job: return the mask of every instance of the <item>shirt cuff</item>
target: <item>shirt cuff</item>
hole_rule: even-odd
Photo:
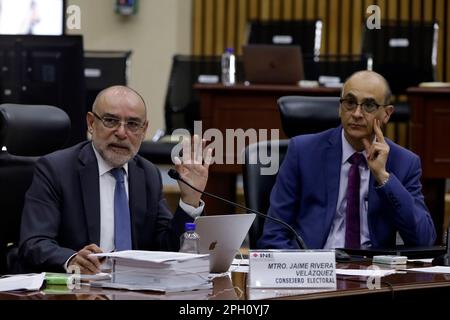
[[[71,259],[78,254],[76,253],[78,252],[75,253],[68,258],[65,263],[64,266],[65,271],[68,272],[68,264]]]
[[[180,208],[185,211],[188,215],[195,219],[198,216],[200,216],[204,209],[205,204],[203,200],[200,200],[200,203],[198,207],[196,208],[192,206],[185,203],[180,199],[179,204]]]

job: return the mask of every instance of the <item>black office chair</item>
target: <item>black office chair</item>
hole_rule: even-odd
[[[300,45],[304,58],[313,57],[317,57],[320,53],[322,33],[322,20],[270,20],[266,21],[256,20],[252,20],[247,23],[247,44],[263,44],[286,45]]]
[[[417,86],[420,82],[436,81],[436,76],[438,33],[439,28],[437,22],[420,22],[381,20],[381,29],[368,29],[364,23],[362,42],[362,54],[367,56],[371,62],[373,70],[383,75],[390,84],[392,92],[395,96],[406,94],[407,87]],[[396,101],[396,111],[392,117],[392,122],[399,122],[408,121],[410,116],[410,109],[408,103],[400,103]]]
[[[5,273],[14,262],[16,246],[19,240],[21,215],[23,207],[24,196],[32,180],[35,163],[40,156],[56,150],[63,146],[69,136],[70,130],[70,120],[67,114],[60,108],[42,105],[31,105],[1,104],[0,109],[0,144],[3,148],[0,152],[0,195],[1,199],[0,220],[0,273]]]
[[[284,131],[288,137],[293,137],[302,134],[314,133],[323,131],[340,125],[339,111],[339,97],[323,97],[301,96],[286,96],[278,99],[278,103],[282,125]]]
[[[309,61],[309,63],[315,63],[317,70],[317,76],[313,79],[318,79],[319,76],[328,76],[339,77],[341,82],[345,82],[347,78],[357,71],[367,70],[367,59],[364,55],[342,54],[324,54],[319,56],[319,58],[314,61]]]
[[[321,97],[299,96],[285,96],[278,100],[283,129],[288,137],[292,137],[302,134],[318,132],[338,126],[340,123],[338,112],[339,106],[339,97]],[[273,141],[269,143],[265,141],[257,144],[249,145],[245,150],[245,163],[243,168],[244,190],[245,198],[247,206],[260,212],[267,213],[270,204],[269,197],[273,186],[276,180],[276,175],[261,175],[261,168],[267,167],[267,165],[262,165],[258,156],[259,149],[268,150],[272,151],[277,149]],[[256,243],[262,233],[264,223],[263,218],[257,217],[249,232],[249,236],[250,248],[256,248]],[[288,140],[279,140],[279,164],[281,165],[288,148]]]
[[[266,214],[269,208],[270,203],[269,198],[272,188],[276,180],[277,174],[265,175],[260,171],[270,166],[270,164],[263,164],[265,159],[260,159],[261,149],[264,155],[269,155],[274,157],[278,154],[278,164],[281,165],[288,148],[289,140],[277,140],[275,141],[264,141],[247,146],[244,151],[245,161],[243,167],[243,173],[244,191],[246,206],[250,208]],[[250,248],[257,248],[256,244],[263,231],[264,219],[257,215],[249,231],[249,242]]]

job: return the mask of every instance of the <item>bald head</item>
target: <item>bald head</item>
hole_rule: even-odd
[[[374,86],[381,86],[384,93],[384,104],[389,104],[391,99],[392,93],[388,82],[383,76],[376,72],[367,70],[362,70],[364,71],[359,71],[354,73],[346,80],[342,89],[341,98],[345,92],[347,87],[349,83],[356,82],[365,83],[369,83]]]
[[[98,112],[99,106],[105,103],[110,99],[119,99],[117,98],[124,99],[131,103],[138,103],[138,102],[142,104],[144,110],[145,118],[147,113],[146,106],[145,102],[143,98],[138,92],[131,88],[126,86],[117,85],[106,88],[99,92],[94,102],[92,107],[92,111]]]

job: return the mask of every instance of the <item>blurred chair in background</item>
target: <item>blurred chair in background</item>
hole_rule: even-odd
[[[165,129],[159,129],[156,136],[150,141],[144,141],[139,152],[140,155],[156,164],[172,164],[171,157],[171,150],[177,144],[170,141],[170,135],[177,129],[187,129],[192,135],[194,132],[194,121],[200,120],[199,98],[197,93],[192,86],[197,82],[220,83],[221,67],[221,63],[220,56],[204,56],[182,55],[174,55],[172,59],[172,63],[167,90],[164,108],[165,120]],[[237,60],[237,72],[236,77],[238,81],[242,80],[242,63]]]
[[[339,106],[339,97],[284,96],[280,98],[278,101],[282,122],[282,126],[284,131],[289,138],[302,134],[319,132],[340,125],[340,120],[338,112]],[[261,175],[261,169],[270,166],[260,159],[260,155],[276,156],[278,152],[278,162],[280,166],[283,161],[287,151],[289,140],[263,141],[247,146],[245,150],[245,161],[243,167],[243,172],[244,192],[246,205],[250,208],[261,212],[267,214],[270,204],[270,200],[269,196],[276,179],[277,174],[271,175]],[[249,232],[249,242],[250,248],[257,248],[256,243],[262,233],[264,223],[264,219],[257,216]]]
[[[302,134],[314,133],[323,131],[340,125],[339,110],[339,97],[325,97],[303,96],[287,96],[279,98],[278,102],[283,130],[289,138]]]
[[[31,105],[1,104],[0,109],[0,144],[2,148],[0,155],[0,192],[1,202],[0,215],[1,219],[0,226],[0,273],[5,273],[14,262],[16,246],[19,240],[21,216],[26,192],[31,183],[34,171],[35,163],[39,157],[57,150],[63,146],[69,136],[71,123],[67,114],[61,109],[56,107],[43,105]]]

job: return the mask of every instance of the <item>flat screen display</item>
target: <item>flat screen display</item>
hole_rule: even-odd
[[[64,0],[0,0],[0,34],[25,35],[62,35],[64,32]]]

